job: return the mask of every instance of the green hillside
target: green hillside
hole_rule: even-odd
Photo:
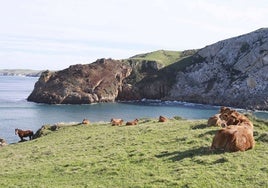
[[[165,66],[169,65],[180,60],[185,57],[192,55],[196,52],[196,50],[178,51],[159,50],[158,50],[153,52],[136,55],[130,58],[130,59],[141,60],[147,60],[156,61],[161,64]]]
[[[226,153],[214,152],[209,151],[213,136],[219,128],[215,127],[206,127],[206,120],[196,121],[173,119],[165,123],[158,123],[156,119],[142,119],[138,126],[130,126],[114,127],[107,123],[98,123],[89,125],[65,126],[54,132],[46,131],[47,135],[31,141],[11,145],[0,148],[0,157],[1,175],[0,187],[91,187],[172,187],[268,187],[268,121],[254,121],[255,129],[256,148],[245,152]]]

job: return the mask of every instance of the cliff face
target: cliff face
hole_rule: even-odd
[[[230,106],[246,108],[268,110],[268,29],[261,29],[254,32],[244,35],[222,41],[206,47],[198,51],[194,56],[202,60],[189,66],[183,71],[178,71],[176,74],[176,82],[173,86],[168,95],[167,98],[186,101],[201,103]]]
[[[163,66],[155,61],[139,60],[133,60],[131,59],[123,61],[108,59],[101,59],[91,64],[85,65],[74,65],[62,71],[54,72],[47,71],[43,72],[35,86],[33,91],[30,95],[27,100],[39,103],[58,104],[87,104],[99,102],[112,102],[116,100],[137,100],[142,98],[142,94],[136,84],[143,80],[144,77],[155,74]]]
[[[42,74],[39,79],[35,86],[34,90],[28,98],[28,100],[40,103],[57,104],[86,104],[98,102],[109,102],[114,101],[117,96],[119,91],[122,90],[123,79],[130,75],[131,71],[131,67],[126,65],[119,61],[108,59],[100,59],[94,63],[86,65],[74,65],[64,70],[56,72],[51,72],[47,71]]]
[[[193,50],[187,51],[187,54],[181,53],[180,59],[175,52],[167,54],[176,54],[176,62],[168,65],[164,67],[155,60],[142,59],[142,57],[120,61],[109,59],[102,59],[87,65],[75,65],[61,71],[55,72],[46,71],[41,76],[28,100],[36,102],[54,104],[86,104],[96,102],[108,102],[118,100],[135,100],[144,98],[168,100],[176,100],[199,103],[229,106],[254,109],[268,110],[268,29],[261,29],[254,32],[215,43],[197,51]],[[158,55],[164,53],[158,51]],[[154,54],[150,53],[150,59]]]

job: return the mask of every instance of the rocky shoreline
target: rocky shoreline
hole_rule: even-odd
[[[43,71],[37,70],[21,69],[0,69],[0,76],[19,76],[34,77],[40,77]]]
[[[208,46],[197,51],[192,51],[178,61],[166,66],[154,60],[138,59],[114,60],[112,59],[100,59],[93,63],[84,65],[73,65],[66,69],[54,72],[48,71],[43,72],[35,86],[34,90],[27,100],[39,103],[58,104],[88,104],[92,103],[121,101],[149,99],[168,100],[172,100],[222,106],[227,106],[255,110],[268,110],[268,29],[264,28],[247,34],[224,40]]]

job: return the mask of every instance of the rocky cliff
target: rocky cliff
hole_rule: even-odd
[[[84,65],[73,65],[64,70],[55,72],[47,71],[43,72],[35,86],[33,91],[27,100],[39,103],[58,104],[87,104],[99,102],[112,102],[116,100],[136,100],[141,99],[144,97],[143,93],[138,86],[141,82],[144,83],[144,78],[157,74],[157,73],[164,65],[152,59],[148,60],[147,58],[136,57],[124,60],[102,59],[90,64]],[[184,57],[185,53],[181,55]],[[159,58],[158,50],[157,53]]]
[[[48,71],[43,72],[38,81],[35,85],[34,90],[28,98],[28,100],[40,103],[59,104],[85,104],[99,102],[109,102],[114,101],[122,87],[123,80],[130,75],[131,71],[131,67],[119,61],[108,59],[101,59],[91,64],[85,65],[74,65],[64,70],[56,72],[52,72]]]
[[[155,58],[160,55],[167,54],[165,51],[158,51],[156,56],[149,52],[150,59],[143,58],[148,54],[120,61],[109,59],[102,59],[87,65],[75,65],[61,71],[55,72],[46,71],[41,76],[28,100],[36,102],[55,104],[77,104],[99,102],[106,102],[118,100],[135,100],[144,98],[168,100],[176,100],[216,105],[220,105],[254,109],[268,110],[268,29],[260,29],[255,32],[221,41],[199,50],[191,50],[186,53],[169,52],[168,57],[172,54],[176,54],[176,58],[161,58],[170,60],[177,59],[175,63],[161,64]]]
[[[176,83],[174,84],[166,97],[172,99],[192,102],[239,107],[244,108],[268,110],[268,28],[264,29],[260,29],[254,32],[244,35],[222,41],[216,43],[208,46],[198,51],[194,56],[198,60],[184,70],[176,72]]]

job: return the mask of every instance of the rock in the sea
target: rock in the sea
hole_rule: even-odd
[[[132,69],[129,65],[125,64],[120,61],[109,59],[101,59],[91,64],[83,65],[74,65],[64,70],[56,72],[52,72],[48,71],[43,72],[38,81],[35,85],[34,89],[30,96],[28,97],[28,101],[39,102],[37,103],[60,104],[86,104],[100,102],[110,102],[114,101],[117,96],[119,91],[122,90],[123,81],[126,77],[130,75]]]

